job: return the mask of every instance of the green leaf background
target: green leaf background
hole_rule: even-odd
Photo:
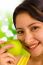
[[[17,37],[16,33],[17,35],[17,33],[13,23],[13,20],[11,19],[13,19],[11,14],[7,12],[6,14],[5,12],[5,17],[0,19],[0,39],[4,40],[4,41],[16,39]]]

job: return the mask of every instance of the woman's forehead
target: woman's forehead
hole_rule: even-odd
[[[19,14],[16,18],[16,27],[24,27],[32,24],[35,23],[39,22],[40,21],[36,20],[30,16],[30,15],[26,13],[21,13],[23,14]]]

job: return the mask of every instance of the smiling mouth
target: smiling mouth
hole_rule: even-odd
[[[37,47],[38,47],[40,43],[36,44],[34,44],[31,46],[30,47],[26,46],[28,48],[26,49],[33,50]]]

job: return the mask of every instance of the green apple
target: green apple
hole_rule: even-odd
[[[0,47],[7,46],[5,45],[12,44],[13,46],[13,47],[9,49],[8,49],[7,53],[8,52],[14,55],[20,55],[21,54],[22,46],[21,42],[18,40],[11,40],[9,41],[8,41],[0,45]]]
[[[10,52],[12,54],[18,56],[16,55],[21,55],[22,57],[22,55],[26,56],[31,54],[24,48],[23,47],[20,41],[18,40],[14,40],[16,41],[11,41],[12,44],[14,44],[14,48],[9,49],[8,52]]]
[[[29,54],[24,48],[19,40],[11,40],[9,41],[8,41],[2,44],[0,44],[0,47],[7,46],[5,45],[12,44],[14,46],[6,51],[8,52],[15,56],[22,55],[28,55]]]
[[[11,43],[9,44],[13,44],[14,46],[14,47],[9,49],[8,52],[14,55],[20,55],[21,54],[22,46],[19,40],[14,40],[9,42]]]

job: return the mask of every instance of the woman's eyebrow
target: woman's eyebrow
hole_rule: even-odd
[[[39,23],[40,22],[35,22],[30,24],[26,27],[29,27],[35,24]],[[23,28],[18,28],[20,27],[16,28],[16,30],[23,30]]]
[[[24,30],[21,28],[16,28],[16,30]]]
[[[27,26],[29,27],[33,25],[38,23],[39,22],[34,22],[36,23],[33,23]]]

